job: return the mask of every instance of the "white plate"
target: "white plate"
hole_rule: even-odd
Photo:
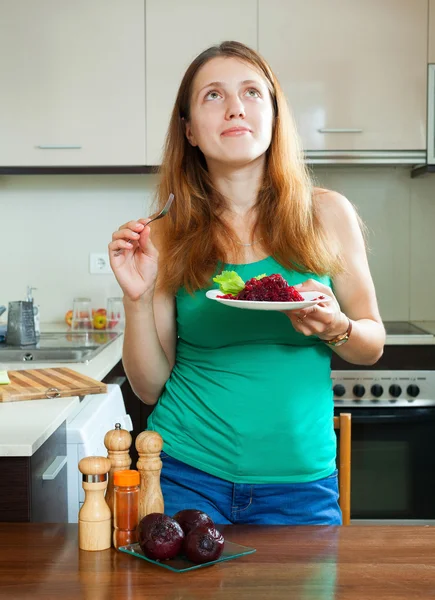
[[[218,298],[217,295],[224,295],[224,293],[217,289],[206,291],[207,298],[214,300],[226,305],[238,308],[254,310],[279,311],[286,310],[297,310],[313,306],[319,303],[330,301],[331,297],[317,291],[303,292],[299,293],[304,297],[304,301],[290,301],[286,302],[266,301],[258,301],[238,300]],[[324,296],[323,300],[314,300],[320,296]]]

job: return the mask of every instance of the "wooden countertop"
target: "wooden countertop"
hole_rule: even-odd
[[[78,549],[78,527],[74,524],[9,524],[0,524],[0,598],[17,600],[29,598],[103,600],[115,599],[168,600],[337,600],[413,600],[435,598],[435,528],[430,526],[281,527],[249,526],[226,526],[221,529],[230,541],[257,548],[256,553],[231,561],[186,573],[175,573],[112,549],[101,552],[85,552]]]

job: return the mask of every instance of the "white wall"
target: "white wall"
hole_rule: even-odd
[[[377,293],[381,314],[384,320],[435,320],[435,235],[435,175],[426,175],[411,180],[409,168],[375,167],[323,167],[316,169],[314,175],[320,183],[345,195],[356,207],[368,228],[369,261]]]
[[[93,308],[106,307],[106,297],[121,295],[120,289],[113,275],[90,275],[89,270],[89,252],[106,252],[113,231],[129,220],[147,216],[155,189],[155,176],[129,175],[96,175],[68,176],[56,175],[42,176],[10,176],[0,177],[0,215],[1,255],[0,304],[5,304],[11,300],[24,299],[28,283],[39,289],[34,292],[34,298],[40,306],[42,322],[62,321],[66,311],[72,308],[72,299],[77,296],[91,297]]]
[[[16,299],[24,299],[27,283],[38,288],[34,295],[41,308],[42,322],[62,321],[65,313],[72,305],[73,296],[91,296],[94,308],[104,307],[107,297],[121,294],[113,275],[89,275],[89,252],[105,252],[113,230],[128,220],[147,216],[157,181],[156,175],[106,175],[52,176],[0,176],[1,275],[0,282],[0,305]],[[343,193],[354,203],[369,229],[370,263],[384,320],[435,320],[435,174],[411,180],[408,168],[373,167],[318,167],[313,171],[318,183]]]

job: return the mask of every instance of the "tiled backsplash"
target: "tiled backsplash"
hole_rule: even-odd
[[[89,252],[106,252],[113,230],[126,221],[146,216],[154,194],[157,177],[150,175],[94,175],[66,176],[0,176],[0,215],[2,250],[0,289],[0,305],[14,299],[24,299],[27,284],[39,288],[33,294],[41,309],[41,321],[62,321],[66,311],[71,308],[73,296],[90,296],[94,307],[105,307],[107,297],[119,295],[120,290],[113,275],[90,275],[89,270]],[[410,180],[409,168],[375,167],[328,167],[314,168],[314,175],[318,184],[343,193],[356,207],[369,229],[369,258],[383,320],[435,320],[435,234],[435,175]]]

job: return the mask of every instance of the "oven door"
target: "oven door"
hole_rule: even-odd
[[[335,415],[349,411],[352,415],[351,490],[351,520],[420,520],[431,521],[435,519],[435,407],[387,408],[335,408]]]

